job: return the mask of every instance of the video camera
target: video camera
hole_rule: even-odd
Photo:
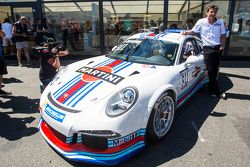
[[[67,49],[59,44],[62,44],[59,42],[54,41],[54,39],[52,38],[47,38],[45,35],[44,40],[44,42],[40,43],[40,46],[33,47],[32,50],[32,54],[37,57],[45,56],[49,56],[58,54],[60,51],[64,51]],[[52,51],[53,48],[53,53]]]

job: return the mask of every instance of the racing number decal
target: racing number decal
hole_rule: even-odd
[[[188,83],[188,72],[183,73],[181,75],[181,81],[182,79],[181,83],[182,81],[181,85],[181,89],[183,89],[187,87]]]

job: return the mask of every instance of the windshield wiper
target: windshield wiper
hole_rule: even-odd
[[[147,39],[143,39],[143,41],[129,52],[127,56],[126,55],[124,60],[127,61],[128,61],[129,58],[131,54],[132,54],[136,51],[137,51],[139,47],[140,49],[140,47],[146,40]]]

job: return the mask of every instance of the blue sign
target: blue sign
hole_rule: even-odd
[[[47,104],[45,108],[45,113],[51,117],[52,118],[59,122],[63,122],[64,118],[65,118],[65,114],[59,112],[54,109],[49,105]]]

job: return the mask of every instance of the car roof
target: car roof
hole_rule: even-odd
[[[140,40],[147,38],[157,39],[164,40],[176,43],[180,44],[178,43],[180,43],[185,39],[188,37],[184,35],[181,35],[180,32],[182,30],[167,30],[163,32],[158,34],[153,32],[148,32],[135,34],[129,37],[128,40],[131,39],[142,39]]]

